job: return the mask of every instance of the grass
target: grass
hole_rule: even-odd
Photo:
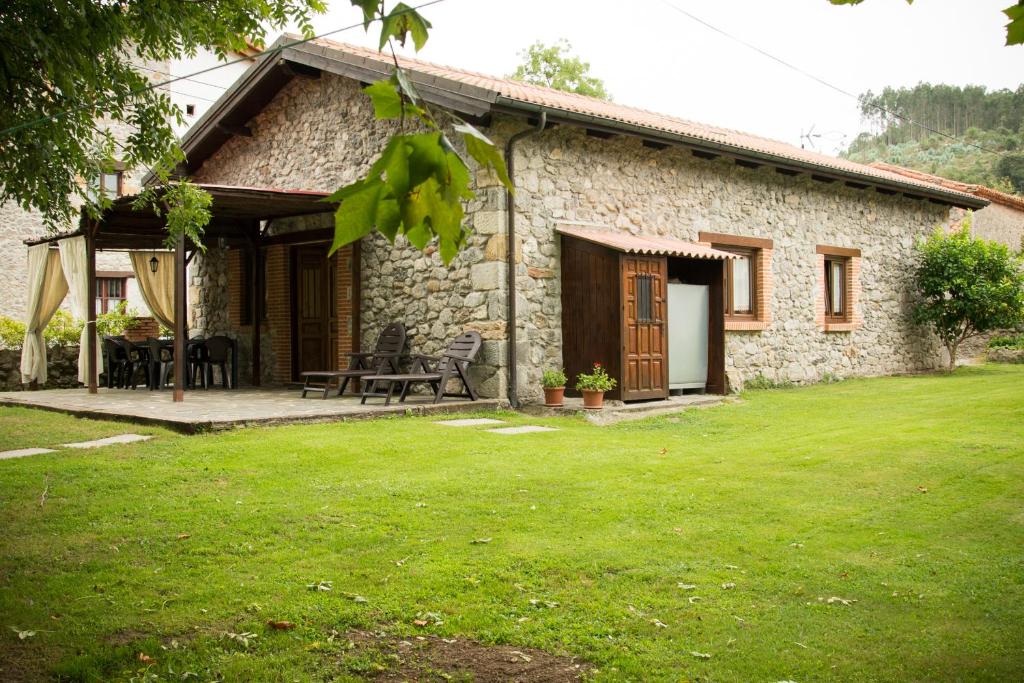
[[[854,380],[800,389],[749,392],[740,403],[603,428],[573,418],[543,419],[499,415],[512,424],[546,424],[560,431],[510,436],[439,426],[418,418],[262,429],[189,437],[162,432],[151,442],[0,462],[0,679],[124,680],[144,672],[154,680],[178,680],[191,671],[201,680],[357,680],[389,665],[388,659],[349,649],[346,632],[366,627],[408,637],[426,632],[576,655],[595,664],[598,680],[810,681],[1021,680],[1024,672],[1024,367],[961,368],[953,375]],[[125,431],[125,427],[7,408],[0,411],[0,449]],[[293,621],[293,631],[269,631],[267,619]],[[256,633],[247,645],[223,634]],[[11,627],[37,633],[21,641]],[[330,582],[331,590],[309,590],[316,582]]]

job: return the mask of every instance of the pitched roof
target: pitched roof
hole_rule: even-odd
[[[712,260],[725,260],[738,258],[736,254],[713,248],[709,245],[686,241],[674,238],[640,233],[634,234],[622,231],[570,225],[560,225],[555,228],[558,233],[604,246],[620,252],[636,254],[678,256]]]
[[[988,202],[974,195],[870,166],[794,147],[782,142],[734,130],[712,126],[625,105],[401,56],[397,59],[426,101],[474,116],[501,113],[535,116],[542,110],[547,112],[549,121],[579,125],[685,145],[697,150],[773,166],[792,172],[807,172],[827,180],[844,180],[858,187],[873,186],[965,207],[980,208]],[[326,71],[367,82],[388,76],[393,68],[392,57],[371,49],[323,39],[292,45],[300,37],[286,34],[265,51],[264,57],[220,98],[184,136],[183,145],[193,170],[230,135],[218,123],[241,126],[282,88],[287,80],[273,70],[296,64],[308,69]],[[261,92],[260,80],[269,83]]]
[[[1024,212],[1024,197],[999,191],[983,185],[966,183],[884,162],[871,162],[871,167],[905,176],[960,192],[977,196],[993,202],[1019,210]]]

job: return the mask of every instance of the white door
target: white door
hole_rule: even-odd
[[[668,311],[669,389],[704,389],[707,381],[709,305],[709,287],[705,285],[670,284],[668,286]]]

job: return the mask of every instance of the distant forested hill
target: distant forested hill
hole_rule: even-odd
[[[842,156],[860,162],[884,161],[965,182],[983,184],[1005,191],[1024,195],[1024,84],[1015,90],[988,91],[984,86],[953,86],[922,83],[912,88],[886,88],[880,93],[867,92],[859,97],[862,115],[873,131],[860,134]],[[886,112],[892,112],[958,139],[954,141]]]

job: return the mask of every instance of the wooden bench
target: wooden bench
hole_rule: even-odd
[[[365,377],[361,403],[365,404],[368,397],[380,397],[385,399],[385,405],[389,405],[396,387],[400,387],[399,401],[404,402],[412,385],[418,383],[427,383],[433,389],[435,405],[445,397],[466,398],[476,401],[478,397],[469,380],[468,371],[482,345],[482,340],[479,332],[471,331],[459,335],[440,356],[434,357],[419,355],[413,356],[412,370],[408,373],[382,373]],[[450,380],[456,380],[461,383],[463,390],[457,393],[446,392],[446,386]]]

